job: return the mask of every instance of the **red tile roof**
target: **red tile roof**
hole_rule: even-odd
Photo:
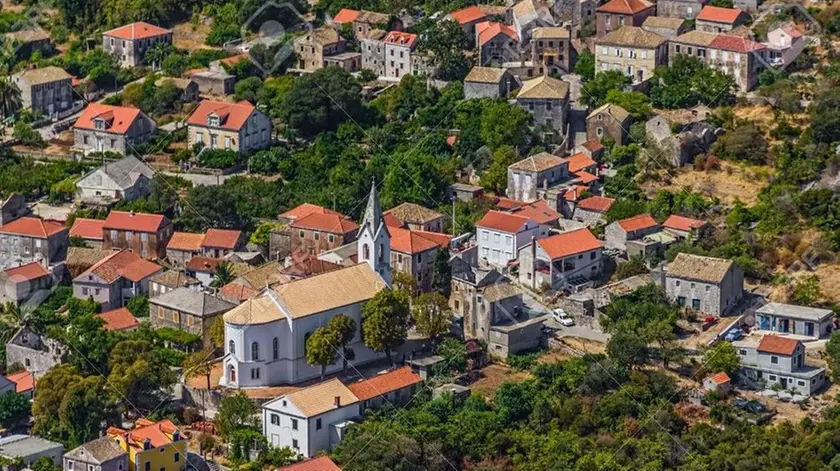
[[[476,30],[478,37],[479,44],[484,45],[491,40],[500,34],[503,34],[515,41],[519,40],[517,33],[513,28],[498,22],[483,22],[476,25]]]
[[[612,0],[596,9],[597,12],[631,15],[642,12],[654,6],[655,5],[644,0]]]
[[[144,22],[137,22],[118,27],[102,34],[126,40],[143,39],[151,38],[169,33],[172,31]]]
[[[667,228],[682,231],[688,231],[699,228],[707,224],[706,221],[675,215],[670,215],[662,225]]]
[[[623,230],[627,232],[631,232],[658,226],[658,223],[654,220],[650,214],[643,214],[618,221],[618,223]]]
[[[222,297],[230,299],[235,299],[241,302],[246,300],[252,297],[259,292],[243,284],[235,282],[232,282],[227,284],[220,289],[219,294]]]
[[[304,203],[296,207],[279,215],[282,218],[294,220],[300,219],[313,213],[322,214],[328,214],[341,215],[340,213],[323,207],[318,205],[308,203]]]
[[[578,171],[576,172],[572,172],[575,177],[579,179],[583,184],[589,184],[593,182],[598,181],[598,177],[589,173],[585,171]]]
[[[129,250],[125,249],[120,251],[110,254],[92,266],[87,270],[78,276],[77,279],[85,277],[92,274],[101,278],[106,282],[110,283],[120,277],[125,278],[131,281],[138,282],[163,270],[161,266],[146,260]]]
[[[528,223],[529,218],[495,210],[490,210],[474,226],[479,227],[488,228],[510,233],[517,233]]]
[[[337,234],[346,234],[358,230],[359,225],[347,218],[340,215],[332,214],[324,214],[313,213],[292,223],[291,227],[298,229],[303,229],[314,230]]]
[[[229,67],[235,66],[235,65],[244,60],[248,60],[248,54],[238,54],[220,60],[220,64],[221,63]]]
[[[391,236],[390,243],[391,250],[407,254],[415,254],[420,253],[440,247],[448,246],[452,237],[444,234],[421,231],[416,231],[395,227],[390,227],[389,232]]]
[[[564,194],[564,199],[568,201],[577,201],[581,196],[585,192],[589,190],[589,188],[585,186],[581,185],[572,185]]]
[[[343,8],[336,14],[332,21],[335,23],[350,23],[354,22],[359,15],[361,11],[345,8]]]
[[[447,247],[451,242],[453,236],[437,232],[431,232],[427,231],[415,230],[414,233],[419,235],[436,243],[441,247]]]
[[[384,213],[383,218],[386,226],[399,228],[405,226],[404,222],[391,213]]]
[[[204,237],[204,240],[202,244],[203,247],[218,248],[232,250],[236,247],[242,233],[238,230],[208,229]]]
[[[565,232],[537,240],[537,244],[541,247],[552,260],[590,251],[598,249],[602,247],[601,243],[592,233],[587,227],[579,229]]]
[[[802,33],[795,25],[791,25],[790,24],[783,26],[781,29],[793,38],[798,38],[802,37]]]
[[[281,275],[286,275],[290,280],[299,277],[305,277],[325,273],[343,268],[343,265],[338,264],[321,260],[313,255],[307,255],[304,259],[297,261],[290,266],[285,268],[280,271]]]
[[[796,340],[790,338],[773,335],[764,335],[762,338],[757,348],[758,351],[768,353],[790,356],[794,353],[799,342]]]
[[[543,200],[539,200],[516,209],[512,210],[511,213],[528,218],[539,224],[549,224],[562,218],[562,214],[558,212],[549,206],[547,201]]]
[[[94,120],[100,118],[104,120],[106,124],[106,132],[121,134],[127,133],[133,123],[141,115],[141,110],[136,108],[116,106],[93,103],[85,108],[74,124],[74,128],[96,130]]]
[[[81,218],[77,218],[74,222],[69,232],[70,237],[80,237],[85,239],[102,240],[103,238],[103,226],[105,222],[104,220]]]
[[[18,393],[22,393],[27,392],[33,390],[35,384],[35,380],[33,375],[29,372],[24,370],[20,372],[6,376],[5,378],[10,381],[16,385],[15,392]]]
[[[120,211],[111,211],[105,221],[102,229],[109,230],[120,230],[138,232],[155,233],[170,222],[165,216],[157,214],[128,212]]]
[[[209,115],[215,115],[219,117],[220,121],[220,126],[214,126],[222,129],[238,131],[244,126],[248,119],[255,110],[254,106],[246,101],[234,103],[204,100],[199,105],[192,114],[188,117],[188,125],[209,127],[208,120]]]
[[[404,366],[388,372],[350,384],[346,387],[361,401],[363,401],[386,395],[388,393],[400,390],[423,382],[422,378],[417,374],[412,371],[410,366]]]
[[[384,42],[392,44],[403,45],[410,47],[413,45],[417,38],[416,34],[400,32],[396,31],[390,31],[384,39]]]
[[[174,232],[167,244],[167,250],[172,250],[196,252],[200,251],[205,235],[201,234],[182,232]]]
[[[214,273],[218,265],[225,262],[224,260],[220,259],[202,256],[194,256],[187,262],[186,267],[188,270],[200,272],[207,272]]]
[[[743,12],[738,9],[732,8],[714,7],[716,6],[706,5],[701,10],[695,19],[701,21],[706,21],[732,24],[736,22]]]
[[[592,159],[584,153],[578,153],[573,155],[568,158],[569,170],[572,173],[584,170],[584,171],[591,167],[596,166],[597,168],[597,162]]]
[[[596,152],[603,149],[605,147],[598,140],[593,138],[583,143],[583,147],[590,151],[591,152]]]
[[[342,471],[328,456],[321,456],[321,457],[309,459],[290,465],[278,469],[277,471]]]
[[[609,210],[612,205],[616,199],[599,196],[594,196],[581,200],[578,204],[578,208],[590,211],[601,212],[605,212]]]
[[[55,222],[33,217],[23,217],[0,227],[0,233],[4,233],[45,239],[62,231],[67,230],[65,226]]]
[[[126,308],[121,308],[101,313],[95,316],[104,320],[103,329],[109,331],[120,331],[130,329],[137,327],[140,323],[132,313]]]
[[[724,384],[730,382],[730,378],[727,374],[726,372],[720,372],[710,377],[712,378],[710,379],[715,383],[719,385]]]
[[[466,24],[485,18],[486,14],[477,6],[471,6],[455,11],[449,14],[449,17],[462,25]]]
[[[168,419],[164,419],[158,422],[152,422],[146,419],[138,419],[134,429],[130,430],[126,430],[112,426],[107,429],[107,435],[114,436],[124,437],[128,434],[128,442],[132,447],[143,448],[143,442],[147,439],[149,439],[153,448],[164,446],[172,442],[171,435],[179,429]],[[182,437],[185,435],[181,433]]]
[[[49,272],[38,262],[30,262],[30,263],[7,269],[3,272],[6,278],[14,282],[31,281],[45,276],[49,276]]]
[[[755,41],[737,36],[727,35],[722,34],[717,36],[709,43],[709,47],[739,53],[749,53],[766,49],[764,45]]]
[[[494,205],[497,209],[504,210],[510,210],[519,208],[527,204],[523,202],[503,197],[497,197],[494,201]]]

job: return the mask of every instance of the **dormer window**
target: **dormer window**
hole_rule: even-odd
[[[102,119],[95,119],[94,121],[94,125],[97,130],[103,130],[106,128],[106,124],[104,120]]]
[[[209,115],[208,118],[208,125],[213,126],[219,126],[220,124],[220,117],[216,115]]]

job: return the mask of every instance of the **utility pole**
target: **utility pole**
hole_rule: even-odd
[[[456,218],[456,207],[457,195],[453,195],[452,198],[452,229],[453,237],[457,237]]]

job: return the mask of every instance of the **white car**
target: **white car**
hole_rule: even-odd
[[[567,327],[572,326],[576,323],[574,321],[562,308],[557,308],[552,311],[552,315],[555,320],[562,325]]]

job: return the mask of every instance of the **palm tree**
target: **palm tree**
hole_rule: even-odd
[[[153,70],[158,70],[161,66],[163,61],[169,54],[172,48],[168,43],[159,42],[146,52],[145,58],[151,65],[152,63]]]
[[[216,268],[213,279],[211,283],[211,287],[221,288],[222,287],[233,281],[234,277],[232,266],[228,263],[220,263]]]
[[[0,78],[0,113],[4,119],[13,115],[22,108],[21,93],[17,86],[7,78]]]

